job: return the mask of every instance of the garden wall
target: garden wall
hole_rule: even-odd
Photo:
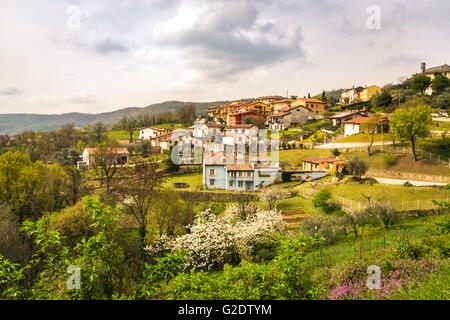
[[[367,176],[371,176],[383,178],[413,180],[444,183],[450,183],[450,176],[437,176],[417,173],[413,173],[405,172],[393,171],[375,170],[369,169],[366,174]]]

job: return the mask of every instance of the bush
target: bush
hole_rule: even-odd
[[[331,197],[331,193],[327,190],[322,190],[316,194],[313,199],[313,203],[315,207],[319,207],[322,208],[326,206],[329,199],[330,201]]]
[[[346,170],[352,175],[360,179],[367,171],[368,169],[368,163],[364,160],[357,158],[359,157],[355,157],[349,161],[347,165]]]
[[[74,245],[79,242],[80,242],[82,238],[86,238],[92,236],[94,233],[94,229],[91,225],[92,221],[84,206],[82,202],[80,202],[74,206],[63,209],[62,211],[51,216],[49,230],[54,230],[58,231],[61,236],[65,237],[64,242],[69,245]]]
[[[387,153],[383,158],[383,164],[388,168],[395,165],[397,161],[397,157],[396,156],[391,154],[392,153]]]
[[[340,155],[340,153],[338,149],[336,148],[332,150],[332,154],[336,157]]]

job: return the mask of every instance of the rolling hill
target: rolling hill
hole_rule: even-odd
[[[180,107],[186,105],[195,105],[197,113],[204,114],[209,107],[227,103],[226,101],[206,102],[191,102],[169,101],[151,105],[141,108],[125,108],[110,112],[96,114],[78,113],[70,113],[54,115],[40,114],[0,114],[0,134],[14,135],[26,131],[48,131],[58,129],[64,124],[70,122],[75,123],[76,127],[82,128],[89,124],[93,124],[100,121],[107,125],[113,124],[124,116],[135,116],[148,114],[155,115],[164,112],[176,111]]]

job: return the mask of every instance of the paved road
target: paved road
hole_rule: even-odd
[[[433,118],[434,121],[437,121],[450,122],[450,118],[444,117],[436,117],[438,118]]]
[[[409,180],[399,179],[381,178],[370,176],[375,179],[380,183],[387,184],[402,185],[406,182],[409,181],[412,185],[417,186],[431,186],[435,185],[442,186],[446,185],[446,183],[434,182],[421,181]]]
[[[339,148],[337,149],[344,148],[365,147],[371,144],[369,143],[371,142],[355,142],[351,143],[329,143],[321,145],[314,147],[317,149],[330,149]],[[374,141],[373,146],[384,145],[388,145],[393,144],[393,141],[385,141],[383,142],[375,142]]]

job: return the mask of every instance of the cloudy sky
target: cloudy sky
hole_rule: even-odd
[[[268,95],[303,95],[319,93],[321,90],[372,84],[383,85],[416,72],[423,60],[429,67],[450,63],[450,18],[450,0],[311,0],[307,1],[283,0],[97,0],[0,0],[0,113],[27,113],[104,112],[126,107],[142,106],[168,100],[197,101],[227,100]],[[380,20],[376,20],[377,12],[373,5],[379,8]]]

